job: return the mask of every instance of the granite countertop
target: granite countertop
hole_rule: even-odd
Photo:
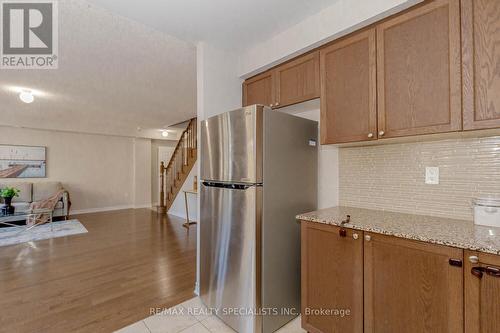
[[[347,207],[334,207],[297,215],[297,219],[313,222],[341,226],[341,220],[345,220],[347,215],[351,216],[350,223],[342,225],[347,228],[388,235],[427,242],[500,255],[500,228],[477,226],[471,221],[401,213],[377,210]]]

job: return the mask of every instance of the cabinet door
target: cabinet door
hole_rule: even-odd
[[[376,234],[365,233],[364,249],[365,327],[365,333],[420,333],[425,332],[456,333],[463,332],[463,268],[451,265],[449,259],[463,260],[463,251],[455,248],[424,243]]]
[[[243,84],[243,106],[246,106],[256,104],[261,104],[272,107],[274,103],[275,98],[274,91],[274,79],[272,71],[268,71],[246,80]]]
[[[342,332],[363,333],[363,250],[362,233],[348,229],[343,229],[346,233],[342,236],[338,227],[307,222],[302,222],[301,231],[301,299],[302,327],[309,332],[317,333],[321,332],[325,333]]]
[[[319,73],[319,52],[317,51],[312,53],[302,56],[292,61],[280,66],[275,69],[277,101],[276,106],[281,107],[302,102],[319,97],[320,92]]]
[[[481,253],[470,251],[466,251],[465,272],[465,333],[495,333],[500,332],[500,256]]]
[[[375,30],[371,29],[335,43],[325,48],[320,51],[321,75],[321,119],[320,124],[321,144],[328,144],[370,140],[377,139],[376,82],[376,49]]]
[[[460,8],[458,0],[436,0],[382,23],[377,27],[378,113],[378,121],[379,137],[392,137],[458,131],[462,129],[461,90],[460,32]]]
[[[492,128],[500,127],[500,47],[497,47],[500,43],[500,0],[462,0],[462,30],[463,82],[463,104],[464,129],[468,130]]]

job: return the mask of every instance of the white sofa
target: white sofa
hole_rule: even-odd
[[[44,182],[4,182],[0,183],[0,189],[7,187],[12,187],[20,190],[18,197],[13,197],[12,204],[15,208],[16,212],[25,211],[29,210],[30,205],[32,202],[46,199],[53,195],[58,191],[64,188],[60,182],[52,181],[48,181]],[[62,199],[57,204],[53,213],[53,217],[62,217],[67,218],[69,213],[69,196],[67,191],[64,191]],[[3,206],[3,199],[1,199]]]

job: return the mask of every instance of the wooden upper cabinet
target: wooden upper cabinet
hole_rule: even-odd
[[[262,104],[268,106],[273,106],[275,98],[274,92],[275,90],[273,86],[274,84],[274,78],[272,72],[265,72],[261,74],[246,80],[243,84],[243,106],[246,106],[256,104]]]
[[[305,55],[251,78],[246,80],[243,84],[243,106],[255,104],[263,104],[275,108],[283,107],[313,99],[318,98],[320,94],[319,71],[319,50]]]
[[[500,5],[500,0],[462,0],[462,41],[463,75],[463,102],[464,130],[494,128],[500,127]]]
[[[500,256],[470,251],[465,251],[465,315],[465,333],[496,333],[500,332]]]
[[[379,137],[392,137],[458,131],[462,129],[461,88],[461,74],[460,3],[456,0],[437,0],[418,7],[392,19],[386,21],[377,26],[378,121]]]
[[[456,333],[463,332],[463,268],[449,264],[452,258],[462,265],[463,253],[460,249],[408,240],[377,234],[365,233],[364,250],[364,265],[365,333],[381,332],[386,333],[420,333],[425,332]]]
[[[310,53],[275,68],[276,88],[276,107],[281,107],[306,101],[319,97],[320,93],[319,70],[319,51]]]
[[[345,229],[344,237],[339,234],[341,228],[333,226],[302,221],[301,227],[301,299],[302,327],[310,333],[333,333],[340,332],[363,333],[363,233],[350,229]],[[343,310],[345,315],[339,313],[321,314],[320,310]],[[349,309],[349,314],[344,311]]]
[[[320,50],[321,78],[321,117],[320,128],[321,144],[327,144],[372,140],[377,138],[376,74],[376,47],[375,28],[351,36]]]

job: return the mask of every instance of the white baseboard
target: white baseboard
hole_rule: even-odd
[[[70,210],[70,215],[78,215],[82,214],[93,213],[111,211],[130,209],[150,208],[152,204],[147,204],[149,205],[142,205],[138,206],[132,205],[126,205],[114,206],[97,208],[93,208],[77,210]]]
[[[150,208],[154,207],[151,205],[153,204],[145,204],[141,205],[137,205],[133,207],[136,209],[149,208]]]

